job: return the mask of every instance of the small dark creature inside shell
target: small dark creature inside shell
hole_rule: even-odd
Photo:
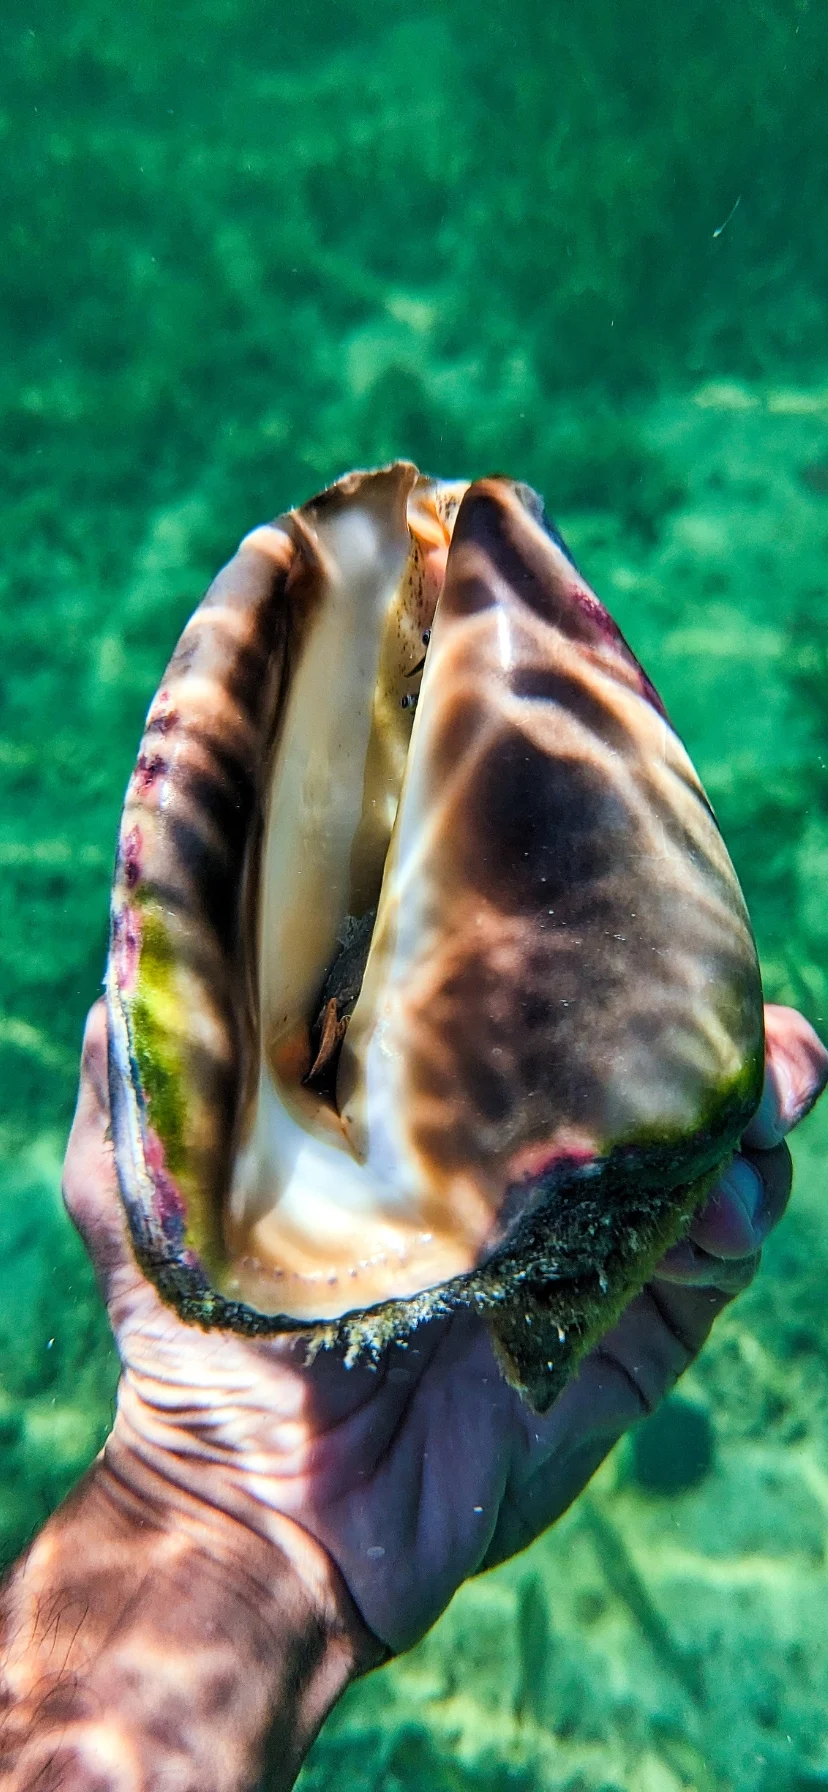
[[[425,1316],[465,1305],[487,1315],[506,1373],[542,1408],[676,1237],[749,1118],[762,1091],[762,998],[753,937],[733,868],[698,778],[650,683],[528,488],[504,478],[441,484],[402,464],[346,477],[313,501],[247,536],[185,629],[152,707],[124,807],[113,899],[108,995],[114,1135],[120,1183],[138,1256],[164,1296],[193,1322],[259,1333],[304,1329],[312,1346],[340,1340],[354,1354],[410,1332]]]

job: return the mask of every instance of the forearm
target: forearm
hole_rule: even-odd
[[[216,1518],[193,1502],[177,1502],[172,1523],[167,1505],[135,1494],[100,1461],[42,1532],[3,1586],[0,1609],[0,1790],[11,1792],[147,1792],[163,1783],[181,1792],[240,1792],[266,1781],[268,1792],[287,1792],[321,1723],[355,1671],[355,1647],[347,1625],[320,1614],[288,1556],[235,1522]]]

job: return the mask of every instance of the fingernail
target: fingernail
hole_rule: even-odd
[[[763,1181],[754,1167],[743,1157],[737,1157],[722,1177],[722,1188],[739,1202],[750,1225],[754,1226],[763,1206],[765,1194]]]

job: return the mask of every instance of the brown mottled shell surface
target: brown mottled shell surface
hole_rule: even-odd
[[[763,1047],[761,993],[752,934],[733,868],[702,787],[649,681],[528,489],[504,478],[441,486],[406,464],[349,477],[309,504],[248,537],[187,626],[153,705],[122,818],[107,985],[116,1159],[136,1248],[164,1294],[196,1321],[264,1332],[302,1326],[316,1339],[375,1349],[432,1313],[466,1303],[489,1315],[506,1369],[539,1407],[548,1403],[583,1349],[642,1283],[733,1146],[760,1096]],[[362,986],[344,1036],[335,1088],[324,1102],[307,1088],[313,1016],[343,918],[377,911]],[[417,707],[402,709],[430,630]]]

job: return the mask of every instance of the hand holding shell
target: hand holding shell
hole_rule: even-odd
[[[398,1651],[422,1636],[466,1577],[520,1549],[564,1511],[620,1435],[663,1397],[700,1348],[716,1316],[757,1267],[759,1246],[784,1208],[790,1184],[790,1156],[780,1139],[807,1109],[827,1079],[828,1056],[803,1018],[786,1009],[769,1009],[767,1089],[740,1156],[694,1217],[689,1234],[580,1365],[546,1417],[538,1417],[498,1371],[485,1319],[462,1307],[424,1323],[414,1334],[347,1368],[341,1348],[322,1352],[308,1365],[301,1338],[287,1334],[265,1340],[183,1323],[141,1273],[130,1248],[109,1133],[106,1021],[99,1003],[88,1024],[77,1113],[67,1154],[64,1184],[67,1202],[95,1261],[123,1366],[115,1425],[98,1467],[133,1504],[140,1533],[173,1555],[193,1520],[219,1559],[261,1560],[261,1542],[275,1544],[274,1574],[279,1585],[285,1551],[308,1579],[311,1604],[342,1615],[342,1584],[372,1636],[357,1638],[363,1666],[376,1659],[376,1639]],[[754,1183],[758,1200],[744,1202],[743,1179]]]

